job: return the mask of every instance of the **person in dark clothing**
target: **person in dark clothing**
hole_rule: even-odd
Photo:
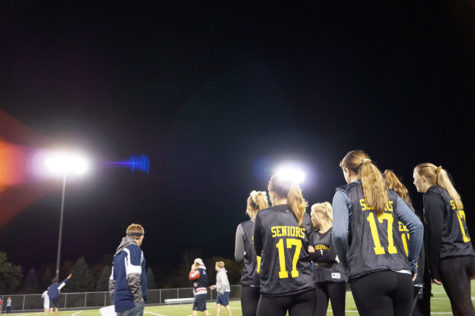
[[[327,313],[329,299],[330,300],[334,316],[345,316],[346,281],[346,276],[343,269],[340,264],[331,241],[331,234],[333,223],[333,213],[331,204],[328,202],[313,204],[311,208],[311,216],[312,224],[316,229],[311,233],[309,249],[310,257],[314,263],[314,279],[316,283],[316,316],[325,316]]]
[[[58,279],[57,277],[53,278],[52,283],[48,288],[48,295],[50,302],[50,313],[53,314],[53,311],[57,316],[59,313],[59,298],[61,289],[65,286],[67,282],[72,276],[71,272],[67,278],[60,283],[58,283]]]
[[[109,285],[109,290],[113,299],[115,310],[118,316],[142,316],[144,311],[145,302],[147,297],[146,261],[141,248],[144,238],[144,228],[139,224],[133,223],[127,227],[126,233],[117,249],[113,259],[113,263]]]
[[[424,300],[424,291],[428,291],[429,295],[431,290],[430,285],[428,287],[424,287],[423,281],[424,273],[424,248],[422,246],[417,264],[417,276],[414,282],[414,303],[413,301],[411,316],[430,316],[430,301]],[[411,201],[408,190],[392,170],[387,169],[383,173],[383,178],[387,188],[392,190],[397,193],[410,208],[416,213]],[[409,230],[407,228],[403,223],[399,222],[399,230],[406,255],[408,257],[408,242],[410,238]]]
[[[258,212],[263,209],[268,208],[267,196],[265,191],[252,191],[247,200],[247,204],[246,213],[251,219],[239,224],[236,231],[234,259],[239,263],[243,261],[244,265],[241,280],[241,306],[243,316],[254,316],[256,315],[259,298],[259,278],[260,258],[255,252],[253,239],[255,218]]]
[[[422,224],[415,214],[395,192],[387,189],[379,170],[363,150],[353,150],[346,154],[340,163],[347,185],[337,188],[333,199],[334,225],[332,230],[333,244],[340,260],[348,272],[351,288],[358,311],[363,316],[405,316],[409,315],[413,299],[412,292],[412,280],[415,276],[418,256],[422,245],[423,231]],[[405,255],[401,237],[398,233],[398,221],[402,222],[408,228],[411,235],[408,246],[409,256]]]
[[[438,167],[430,163],[423,163],[416,166],[414,170],[414,184],[418,192],[423,193],[424,216],[426,224],[426,245],[427,250],[426,261],[427,278],[437,284],[442,284],[450,300],[453,314],[455,315],[474,316],[475,312],[471,298],[470,281],[475,273],[475,253],[471,243],[462,201],[447,173],[441,166]]]
[[[254,243],[256,254],[261,257],[260,274],[260,297],[257,310],[257,316],[284,316],[288,311],[290,316],[313,315],[315,306],[315,287],[311,265],[308,253],[309,237],[311,230],[310,216],[306,211],[307,203],[304,199],[298,184],[282,174],[278,173],[271,177],[268,187],[272,207],[258,212],[256,218],[254,234]]]
[[[208,316],[209,314],[206,307],[207,289],[208,284],[206,268],[201,258],[196,258],[193,263],[189,274],[189,279],[193,282],[194,300],[193,307],[193,311],[192,315],[197,316],[198,312],[199,311],[203,312],[205,316]]]

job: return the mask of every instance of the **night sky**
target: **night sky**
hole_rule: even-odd
[[[296,160],[306,166],[307,180],[301,187],[310,204],[331,199],[336,186],[345,184],[338,162],[351,149],[365,149],[381,170],[393,168],[410,190],[417,209],[423,207],[412,183],[412,170],[417,163],[432,162],[449,170],[463,199],[472,237],[475,233],[475,202],[471,176],[475,174],[474,157],[475,2],[438,1],[403,4],[398,1],[367,5],[321,1],[247,6],[220,3],[140,1],[0,1],[0,108],[42,140],[21,135],[1,135],[6,141],[35,149],[74,144],[94,158],[94,172],[83,179],[68,183],[66,194],[62,261],[85,257],[88,263],[96,263],[114,251],[130,222],[143,223],[146,233],[143,248],[150,265],[178,265],[186,249],[200,249],[204,256],[233,257],[235,227],[245,219],[246,198],[252,189],[264,190],[275,166],[282,161]],[[10,260],[27,268],[55,262],[59,220],[61,181],[52,179],[48,181],[31,181],[7,189],[25,197],[38,187],[45,191],[0,227],[0,250],[6,251]],[[126,159],[133,154],[148,154],[152,163],[149,175],[107,166],[106,162]]]

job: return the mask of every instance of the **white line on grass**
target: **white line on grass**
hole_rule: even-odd
[[[161,314],[148,311],[143,312],[146,314],[151,314],[157,316],[168,316],[166,315]]]
[[[84,311],[79,311],[77,312],[72,314],[71,316],[74,316]]]

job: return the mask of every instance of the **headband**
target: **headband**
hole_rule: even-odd
[[[135,236],[139,237],[144,235],[143,233],[135,232],[131,233],[127,233],[128,236]]]

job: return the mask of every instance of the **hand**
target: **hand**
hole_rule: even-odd
[[[216,288],[215,285],[211,285],[210,288],[212,290],[214,290]]]
[[[442,284],[440,281],[434,278],[433,281],[435,284],[440,285]]]
[[[308,252],[310,253],[314,253],[315,251],[314,247],[310,245],[308,247]]]
[[[67,277],[67,279],[70,279],[72,277],[72,273],[70,273]]]
[[[415,273],[412,278],[412,282],[414,282],[415,281],[417,277],[417,273]]]

